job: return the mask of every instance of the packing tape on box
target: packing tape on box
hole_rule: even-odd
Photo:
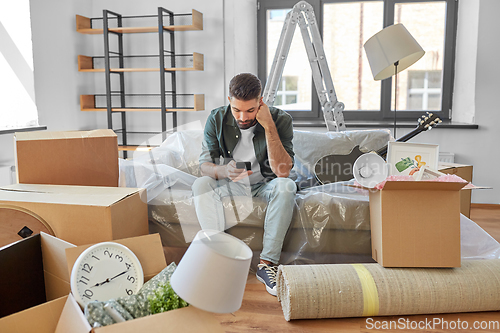
[[[297,319],[336,318],[347,317],[380,316],[487,311],[500,311],[500,259],[462,261],[461,268],[385,268],[377,264],[364,264],[360,265],[342,264],[312,265],[283,265],[279,267],[277,277],[277,294],[286,320]]]
[[[372,316],[377,316],[379,311],[379,300],[377,288],[373,277],[369,271],[361,264],[351,264],[355,269],[360,281],[363,293],[364,306],[363,307],[363,316],[371,317]]]

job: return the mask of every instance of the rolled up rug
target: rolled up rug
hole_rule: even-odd
[[[279,266],[277,276],[277,294],[286,320],[351,317],[445,313],[491,311],[500,310],[500,259],[474,260],[462,261],[461,268],[385,268],[377,264],[344,264]]]

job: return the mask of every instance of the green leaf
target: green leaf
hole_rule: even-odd
[[[148,297],[151,313],[154,314],[172,310],[182,308],[188,306],[189,304],[179,297],[174,291],[171,287],[169,281],[165,284],[160,284],[157,289],[154,293],[154,295]]]

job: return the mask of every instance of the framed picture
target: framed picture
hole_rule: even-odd
[[[425,165],[426,167],[435,170],[439,169],[438,168],[439,146],[432,144],[422,144],[399,142],[388,142],[388,149],[387,162],[389,165],[389,171],[390,175],[412,175],[419,171],[421,167]]]

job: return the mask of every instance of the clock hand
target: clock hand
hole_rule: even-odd
[[[127,270],[123,272],[118,274],[115,276],[111,278],[108,278],[104,281],[100,283],[96,283],[94,286],[90,286],[93,287],[100,286],[111,281],[112,280],[128,272],[128,270]]]
[[[108,282],[110,282],[110,280],[108,277],[104,282],[98,283],[97,283],[93,286],[90,287],[94,287],[102,285]]]
[[[123,272],[118,274],[115,276],[109,279],[110,280],[106,282],[108,282],[124,274],[128,272],[128,270],[127,270]]]

